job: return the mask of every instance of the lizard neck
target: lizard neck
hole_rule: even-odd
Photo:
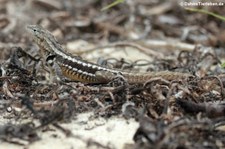
[[[44,50],[45,50],[52,54],[64,57],[66,57],[69,55],[65,52],[64,51],[60,44],[53,38],[45,38],[44,40],[39,42],[39,47],[40,45],[43,49]]]

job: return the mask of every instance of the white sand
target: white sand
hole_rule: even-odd
[[[89,120],[91,113],[85,113],[78,116],[76,120],[74,120],[70,123],[64,124],[59,124],[64,128],[68,129],[72,131],[74,135],[78,135],[82,137],[82,140],[71,137],[67,137],[60,131],[52,127],[56,131],[50,131],[39,133],[42,139],[31,144],[26,145],[30,149],[47,149],[51,148],[58,149],[69,149],[73,148],[86,149],[87,147],[86,141],[90,139],[99,143],[106,146],[108,145],[111,147],[118,149],[122,149],[125,144],[129,144],[133,142],[132,138],[138,127],[138,123],[132,119],[126,120],[122,117],[114,117],[106,120],[106,119],[101,118]],[[0,149],[24,149],[24,147],[16,145],[3,142],[0,142]],[[90,148],[97,148],[95,145]]]

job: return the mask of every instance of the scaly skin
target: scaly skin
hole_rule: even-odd
[[[77,57],[65,52],[61,46],[57,41],[53,35],[48,31],[39,26],[35,25],[31,25],[27,26],[27,28],[28,32],[29,31],[33,38],[36,44],[40,47],[42,55],[45,59],[49,54],[54,55],[55,55],[55,60],[61,69],[63,75],[68,78],[72,80],[77,81],[88,83],[106,83],[110,81],[114,77],[118,74],[121,74],[128,82],[129,83],[143,83],[152,78],[162,78],[169,81],[174,80],[181,80],[186,79],[190,77],[193,77],[193,75],[186,73],[174,72],[168,71],[152,72],[140,73],[128,72],[120,70],[115,69],[111,69],[95,64],[86,61],[81,59],[82,58]]]

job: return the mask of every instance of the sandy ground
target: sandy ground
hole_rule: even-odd
[[[53,127],[51,128],[55,131],[50,131],[39,134],[42,139],[38,141],[31,144],[27,144],[29,142],[21,142],[26,144],[26,149],[49,149],[49,147],[56,149],[70,149],[74,148],[85,149],[87,148],[87,143],[89,139],[100,143],[103,145],[108,146],[112,148],[119,149],[123,148],[125,144],[133,143],[133,137],[139,125],[136,121],[132,119],[128,120],[124,119],[124,117],[113,117],[109,119],[100,118],[96,119],[89,119],[94,113],[86,113],[78,115],[76,120],[74,120],[70,123],[64,124],[59,124],[64,128],[72,131],[74,135],[79,135],[83,140],[71,137],[67,137],[60,131]],[[149,57],[142,53],[132,48],[125,50],[119,50],[115,52],[111,52],[114,50],[109,48],[109,49],[101,51],[100,54],[108,56],[109,54],[114,55],[111,57],[127,57],[133,60],[137,59],[141,56],[147,59]],[[0,149],[6,148],[9,149],[24,149],[24,146],[20,146],[8,143],[2,142],[0,140]],[[93,58],[93,55],[99,56],[99,51],[96,51],[87,53],[85,58],[88,59],[89,56]],[[73,47],[78,47],[83,42],[79,41],[73,42]],[[3,124],[11,121],[1,118],[0,119],[0,123]],[[10,123],[15,123],[14,121]],[[138,57],[135,55],[139,55]]]
[[[117,116],[118,117],[113,117],[109,119],[100,118],[96,119],[89,119],[94,113],[86,113],[82,114],[78,114],[77,119],[69,123],[65,124],[59,124],[64,128],[72,131],[74,135],[78,135],[83,139],[79,139],[71,137],[67,137],[60,131],[54,127],[50,127],[55,131],[49,131],[39,134],[41,140],[28,145],[28,142],[21,142],[27,144],[25,149],[49,149],[49,147],[56,149],[73,149],[71,148],[78,149],[76,148],[82,149],[86,149],[88,140],[92,140],[100,143],[103,145],[111,147],[109,148],[122,149],[126,143],[127,144],[133,143],[133,137],[139,125],[134,119],[127,120],[123,117]],[[110,55],[112,57],[127,57],[128,59],[137,60],[141,56],[142,58],[149,59],[149,56],[148,56],[133,48],[129,48],[125,50],[117,50],[113,52],[114,48],[108,48],[99,52],[98,50],[85,54],[85,59],[93,58],[93,56],[99,57],[99,55],[103,55],[106,57]],[[20,146],[8,143],[3,142],[2,143],[0,139],[0,149],[24,149],[24,146]],[[73,42],[72,47],[76,49],[81,47],[79,46],[83,44],[83,41],[80,40]],[[2,125],[8,122],[15,124],[16,122],[5,119],[3,119],[1,114],[0,121]],[[87,42],[85,46],[91,46]],[[92,146],[91,148],[96,148],[96,146]],[[68,46],[67,49],[71,49]],[[73,53],[72,49],[70,52]]]
[[[71,137],[67,137],[60,131],[52,127],[54,131],[49,131],[39,134],[42,139],[38,141],[31,144],[27,144],[25,147],[26,149],[49,149],[49,147],[56,149],[71,149],[73,148],[86,149],[88,140],[90,139],[97,142],[103,144],[101,145],[109,146],[116,149],[121,149],[126,144],[134,143],[132,139],[135,132],[138,127],[138,123],[133,120],[134,119],[126,120],[121,117],[114,117],[106,120],[106,119],[101,118],[90,120],[91,113],[87,113],[78,115],[77,119],[72,121],[71,123],[65,124],[59,124],[63,127],[72,131],[74,135],[79,135],[82,139]],[[9,149],[24,149],[25,146],[20,146],[4,142],[0,142],[0,149],[6,148]],[[88,148],[97,148],[96,146],[92,146]]]

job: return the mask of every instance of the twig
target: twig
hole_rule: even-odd
[[[162,54],[158,52],[153,50],[140,45],[135,43],[125,42],[116,42],[118,43],[113,43],[106,45],[101,46],[94,48],[85,50],[79,53],[80,54],[84,53],[88,53],[92,51],[94,51],[98,49],[112,48],[119,47],[131,47],[136,49],[144,53],[144,54],[153,56],[158,58],[162,58],[163,56]]]

